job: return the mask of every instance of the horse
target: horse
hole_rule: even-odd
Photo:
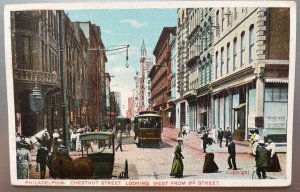
[[[46,128],[45,128],[34,135],[28,138],[26,142],[30,144],[31,148],[34,148],[36,152],[37,151],[39,147],[43,144],[47,145],[49,142],[51,138],[49,133]]]
[[[57,178],[62,179],[88,179],[92,178],[94,171],[95,166],[93,162],[90,158],[86,157],[80,157],[74,160],[68,155],[66,154],[54,153],[56,154],[53,154],[48,165],[49,171],[50,176],[55,179]]]

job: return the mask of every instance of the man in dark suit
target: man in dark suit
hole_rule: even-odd
[[[228,151],[229,155],[228,160],[229,169],[230,169],[234,168],[232,169],[237,170],[235,156],[236,158],[235,142],[234,144],[233,139],[234,138],[230,137],[228,139],[229,142],[228,147]]]
[[[222,142],[224,135],[224,131],[220,128],[218,132],[218,141],[220,142],[220,146],[222,149]]]
[[[225,136],[224,134],[226,141],[226,148],[228,145],[228,140],[232,135],[231,134],[231,130],[230,132],[229,128],[228,126],[225,132]]]
[[[260,140],[256,149],[256,155],[255,157],[257,170],[256,168],[257,177],[258,176],[260,180],[262,176],[263,179],[267,178],[266,177],[266,169],[268,165],[268,161],[269,151],[265,148],[265,144],[263,140]]]
[[[202,145],[203,143],[203,150],[205,154],[206,152],[206,147],[208,136],[208,131],[206,130],[204,130],[204,132],[201,138],[203,140]]]

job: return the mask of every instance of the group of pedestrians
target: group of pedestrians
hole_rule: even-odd
[[[266,172],[280,172],[281,169],[278,157],[276,153],[275,144],[272,138],[268,136],[268,140],[267,144],[262,140],[260,140],[259,134],[258,130],[251,131],[252,134],[250,144],[251,152],[255,157],[256,167],[256,171],[258,178],[266,179]],[[203,151],[205,154],[203,169],[203,173],[214,173],[218,172],[219,168],[214,159],[213,144],[216,141],[210,136],[214,135],[209,133],[209,130],[205,130],[201,137],[203,146]],[[234,141],[233,136],[229,128],[227,128],[224,134],[224,130],[218,130],[217,142],[221,145],[218,146],[222,147],[222,141],[224,137],[226,142],[225,146],[228,148],[228,153],[229,155],[227,161],[228,165],[228,169],[238,170],[236,163],[236,146]],[[182,159],[185,159],[181,153],[181,147],[184,143],[178,139],[178,143],[175,148],[174,157],[171,169],[170,176],[179,177],[183,177],[183,171],[184,167]],[[179,132],[179,135],[183,134]],[[253,148],[255,145],[255,151]]]

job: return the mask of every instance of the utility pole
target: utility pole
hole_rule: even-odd
[[[59,13],[59,32],[60,52],[60,66],[61,86],[61,107],[62,111],[63,127],[63,140],[64,144],[68,149],[69,145],[69,140],[68,121],[68,116],[67,112],[68,106],[67,102],[66,93],[65,70],[65,62],[64,57],[65,49],[64,51],[65,43],[65,35],[64,16],[64,11],[60,10]]]

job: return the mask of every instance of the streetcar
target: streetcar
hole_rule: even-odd
[[[121,116],[117,116],[119,117],[116,117],[116,127],[114,131],[116,134],[120,129],[123,133],[127,133],[125,134],[130,135],[131,125],[131,119],[126,117]]]
[[[161,140],[162,125],[162,120],[160,115],[153,111],[143,111],[145,112],[140,112],[134,119],[134,129],[135,135],[134,140],[138,147],[141,147],[146,145],[159,144],[160,146],[162,139]]]

